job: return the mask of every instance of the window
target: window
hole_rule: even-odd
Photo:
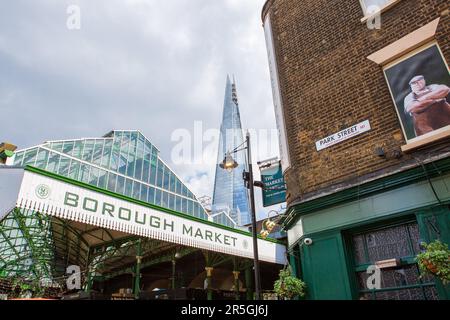
[[[141,185],[140,200],[143,201],[147,202],[148,194],[147,196],[148,192],[148,186],[144,185]]]
[[[106,189],[107,183],[107,179],[108,173],[104,170],[99,169],[99,174],[98,185],[97,185],[99,188]]]
[[[148,196],[148,197],[147,201],[152,204],[156,203],[155,202],[155,189],[153,187],[149,187]]]
[[[107,168],[109,167],[110,159],[111,155],[112,143],[114,141],[110,140],[106,140],[105,142],[102,159],[101,162],[101,166]]]
[[[94,149],[93,154],[92,162],[95,164],[100,165],[103,151],[103,145],[104,141],[102,140],[96,140]]]
[[[49,153],[47,150],[43,149],[40,148],[39,151],[36,161],[36,167],[37,167],[41,169],[45,169],[47,162]]]
[[[23,158],[24,156],[24,152],[20,152],[16,153],[14,160],[14,164],[15,166],[19,166],[22,165]]]
[[[59,154],[54,153],[50,153],[49,162],[48,161],[47,171],[53,172],[55,173],[57,172],[60,156]]]
[[[64,176],[68,176],[69,171],[70,159],[63,156],[62,155],[60,162],[59,168],[58,170],[58,174]]]
[[[415,257],[420,250],[419,245],[419,229],[416,222],[410,222],[356,234],[352,236],[353,257],[355,268],[356,281],[358,286],[359,294],[359,299],[390,300],[436,300],[438,296],[435,286],[434,280],[430,277],[420,278],[418,266],[415,261]],[[380,289],[368,289],[367,285],[368,279],[372,274],[366,272],[369,265],[373,265],[378,261],[388,260],[389,259],[397,259],[399,262],[397,266],[381,269]]]
[[[108,173],[108,180],[107,187],[109,191],[114,192],[115,192],[117,177],[116,175],[112,173]]]
[[[86,161],[90,162],[92,158],[92,154],[94,149],[95,140],[86,140],[83,151],[83,155],[82,159]]]
[[[68,141],[70,142],[64,142],[63,147],[63,148],[62,152],[66,154],[71,155],[72,151],[74,147],[74,142],[72,141]]]
[[[135,200],[140,200],[141,186],[141,184],[135,181],[133,181],[133,187],[132,198],[137,199]]]
[[[72,155],[77,158],[81,159],[82,152],[84,143],[84,141],[75,141],[75,142]]]
[[[394,1],[391,0],[360,0],[365,15],[369,15],[374,12],[377,11],[387,5],[389,3]]]
[[[72,179],[78,179],[79,172],[80,168],[80,162],[76,161],[77,160],[72,160],[71,163],[68,176]]]
[[[24,158],[23,165],[29,165],[34,166],[34,165],[36,158],[37,152],[37,148],[34,148],[27,151],[26,152]]]

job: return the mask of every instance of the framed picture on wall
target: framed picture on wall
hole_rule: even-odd
[[[449,69],[440,49],[436,43],[432,43],[418,49],[386,66],[384,72],[407,143],[430,136],[438,130],[446,130],[442,128],[450,128],[450,78]]]

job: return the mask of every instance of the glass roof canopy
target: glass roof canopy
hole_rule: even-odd
[[[159,156],[159,151],[141,132],[132,130],[126,131],[113,130],[101,138],[85,138],[81,139],[52,141],[16,152],[12,162],[16,166],[22,166],[29,165],[120,194],[166,208],[207,220],[208,216],[205,210],[195,196],[181,181],[178,177],[163,161]]]
[[[130,130],[114,130],[99,138],[89,138],[66,140],[48,141],[40,145],[17,151],[11,160],[14,166],[33,166],[47,171],[136,199],[207,220],[208,216],[205,210],[191,191],[182,183],[180,179],[163,161],[159,156],[159,151],[140,131]],[[122,249],[134,248],[134,243],[138,237],[131,237],[123,233],[87,226],[77,227],[62,220],[43,215],[33,211],[15,208],[0,223],[0,277],[19,276],[30,279],[39,279],[54,284],[55,276],[64,274],[67,261],[83,266],[92,265],[97,270],[105,269],[105,262],[114,259],[122,259],[119,265],[126,264],[125,258],[114,245],[107,250],[89,253],[89,248],[98,244],[102,246],[109,241],[117,244],[117,239],[134,239]],[[162,242],[149,239],[145,242],[157,244]],[[167,247],[161,246],[161,250]]]

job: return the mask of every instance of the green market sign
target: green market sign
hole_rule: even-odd
[[[286,200],[286,188],[282,170],[281,163],[277,163],[268,168],[261,170],[261,178],[263,183],[265,187],[262,192],[263,202],[263,206],[266,207],[285,202]]]
[[[217,224],[205,222],[183,214],[170,213],[158,210],[153,207],[139,204],[116,197],[110,194],[81,187],[52,177],[48,177],[35,172],[25,171],[17,202],[17,207],[28,209],[65,219],[145,237],[197,248],[253,259],[252,237],[249,235],[234,231]],[[284,264],[285,245],[258,239],[259,256],[260,260],[275,263]]]

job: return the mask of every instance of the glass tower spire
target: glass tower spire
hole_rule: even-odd
[[[219,165],[223,160],[226,152],[232,151],[244,143],[244,139],[241,122],[235,81],[231,82],[227,75],[222,121],[220,129],[220,136],[215,178],[212,209],[215,222],[235,226],[242,226],[251,222],[249,210],[249,203],[247,189],[245,188],[242,176],[243,171],[248,168],[248,163],[245,151],[240,151],[232,154],[233,158],[237,161],[238,167],[229,172],[219,167]]]

